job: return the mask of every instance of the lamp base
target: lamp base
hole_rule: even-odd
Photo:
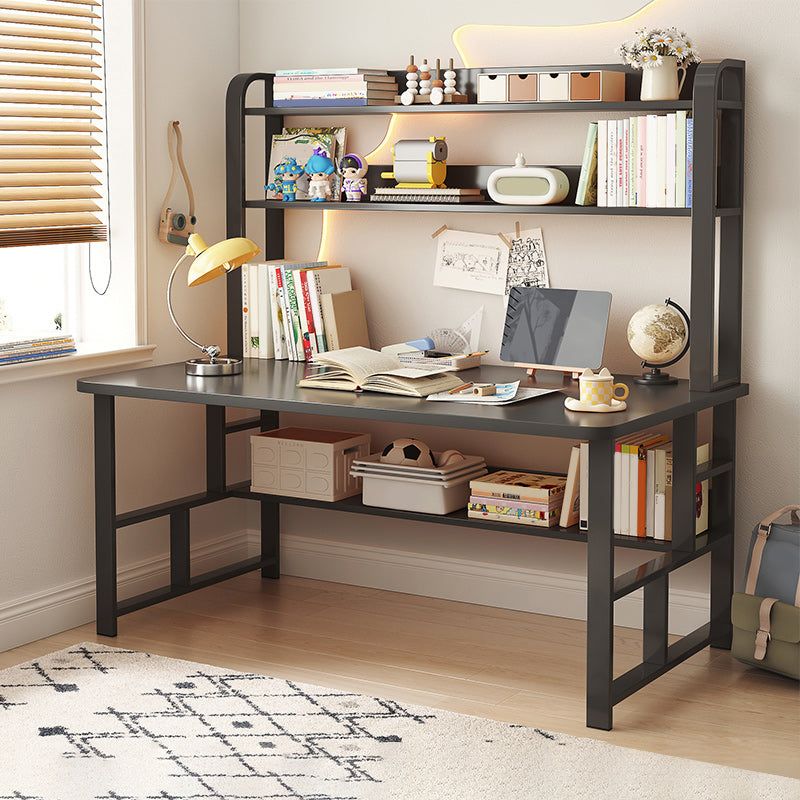
[[[225,376],[240,374],[242,371],[242,360],[225,356],[220,356],[212,360],[209,358],[199,358],[187,360],[185,363],[186,374],[191,375],[204,377]]]

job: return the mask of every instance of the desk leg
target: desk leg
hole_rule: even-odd
[[[117,636],[117,583],[116,538],[115,437],[114,396],[95,394],[94,400],[95,507],[96,587],[96,625],[98,635]]]
[[[261,559],[274,559],[274,563],[270,566],[262,568],[261,572],[262,578],[269,578],[276,579],[280,577],[280,503],[269,500],[260,501],[261,545]],[[279,427],[279,413],[272,411],[260,411],[260,427],[261,431],[273,430]]]
[[[588,727],[608,730],[612,729],[613,634],[614,607],[613,598],[614,564],[613,519],[613,440],[594,440],[589,442],[589,500],[587,626],[587,677],[586,718]]]
[[[727,535],[716,543],[711,554],[711,576],[710,583],[711,605],[711,647],[730,649],[732,640],[731,599],[733,592],[735,505],[735,468],[731,468],[730,472],[713,478],[710,494],[710,526],[724,525],[727,529]],[[736,409],[735,400],[714,408],[712,454],[714,458],[735,460]]]

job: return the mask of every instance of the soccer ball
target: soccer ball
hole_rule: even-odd
[[[434,467],[433,455],[429,447],[424,443],[416,439],[402,438],[394,441],[387,445],[382,452],[379,462],[388,464],[428,468]]]

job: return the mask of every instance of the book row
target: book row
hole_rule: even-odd
[[[280,260],[246,265],[242,270],[242,323],[244,357],[285,359],[297,361],[309,361],[317,354],[346,347],[368,344],[365,315],[361,292],[352,288],[350,272],[347,267],[329,265],[324,261],[300,263]]]
[[[273,80],[273,105],[277,107],[299,106],[358,105],[392,104],[398,92],[396,81],[384,71],[332,72],[285,71],[279,72]]]
[[[672,506],[673,462],[672,443],[666,435],[649,432],[624,437],[615,443],[614,464],[613,532],[617,534],[666,540],[672,540]],[[579,476],[579,528],[588,531],[588,443],[583,443],[572,450],[578,452],[576,457]],[[707,480],[696,484],[695,534],[699,535],[708,529],[709,484]],[[710,459],[710,445],[706,443],[697,446],[697,465],[704,463]],[[570,469],[574,466],[571,458]]]
[[[470,483],[468,517],[548,527],[560,526],[565,528],[578,524],[580,530],[588,530],[588,443],[584,442],[572,448],[566,477],[500,470]],[[613,534],[672,540],[672,512],[673,461],[672,444],[668,436],[648,431],[619,439],[615,444],[614,463]],[[699,535],[708,529],[709,482],[705,480],[696,484],[695,534]],[[710,445],[706,443],[697,446],[697,465],[710,460]]]
[[[693,120],[686,110],[661,115],[651,114],[615,120],[601,120],[589,125],[576,198],[576,204],[604,207],[690,208],[692,204]]]
[[[28,337],[13,333],[0,337],[0,364],[9,364],[60,357],[77,351],[73,335],[57,332],[49,335],[36,335]]]

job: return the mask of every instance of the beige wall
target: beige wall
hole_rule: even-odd
[[[75,392],[75,375],[0,385],[0,650],[93,619],[94,534],[91,397]],[[155,363],[189,358],[191,348],[181,339],[168,318],[164,297],[167,275],[182,251],[157,240],[158,212],[171,174],[165,137],[168,120],[179,118],[184,137],[184,153],[196,196],[199,229],[210,243],[224,237],[224,95],[228,79],[238,71],[238,0],[144,0],[145,42],[144,86],[145,140],[143,188],[146,192],[146,342],[157,345]],[[122,401],[117,403],[118,507],[121,511],[204,490],[203,416],[201,407]],[[168,522],[160,521],[127,529],[120,535],[120,570],[132,580],[126,591],[143,591],[168,550]],[[184,284],[175,290],[175,309],[190,332],[199,338],[224,340],[224,285],[210,285],[188,292]],[[193,518],[193,544],[200,545],[244,526],[240,503],[202,509]],[[134,202],[116,207],[112,227],[131,225]],[[180,186],[172,198],[185,210],[187,197]]]
[[[450,34],[466,23],[566,25],[620,18],[638,9],[633,0],[548,2],[452,0],[410,10],[401,6],[340,0],[333,13],[308,0],[146,0],[145,142],[147,233],[147,341],[157,345],[157,363],[188,358],[191,350],[171,327],[164,305],[164,284],[179,251],[156,241],[156,219],[170,173],[164,133],[169,119],[179,119],[196,196],[200,230],[209,242],[224,237],[224,92],[235,72],[351,63],[398,68],[413,51],[418,58],[457,55]],[[736,56],[748,61],[745,263],[744,376],[753,389],[739,411],[738,569],[753,521],[800,494],[800,427],[797,337],[788,322],[800,304],[797,228],[798,108],[787,95],[787,76],[797,75],[797,6],[788,0],[764,4],[662,0],[625,25],[573,30],[466,30],[461,38],[471,63],[500,65],[614,61],[612,46],[639,24],[677,23],[693,35],[703,57]],[[0,386],[0,649],[86,621],[92,614],[93,528],[90,398],[76,393],[72,376]],[[455,324],[482,303],[486,309],[483,342],[496,353],[502,312],[495,297],[436,289],[431,284],[433,245],[428,234],[443,223],[478,231],[496,231],[495,215],[359,214],[334,214],[327,258],[351,265],[366,295],[375,345],[416,334],[433,324]],[[623,342],[624,323],[635,307],[667,296],[688,300],[688,224],[686,220],[577,219],[530,215],[520,222],[543,228],[553,285],[612,289],[615,298],[606,360],[617,371],[634,370],[636,361]],[[504,567],[515,565],[566,576],[583,570],[584,548],[526,537],[330,515],[307,509],[286,509],[285,530],[319,544],[348,543],[419,557],[430,567],[438,555]],[[201,408],[120,400],[118,406],[119,510],[199,491],[204,481]],[[534,121],[504,117],[437,120],[405,120],[392,137],[446,133],[454,162],[508,163],[523,148],[531,162],[577,163],[588,117],[544,115]],[[437,447],[457,445],[509,466],[551,467],[566,464],[566,443],[537,441],[524,450],[513,440],[434,429],[412,431]],[[224,339],[223,286],[219,281],[191,291],[176,287],[175,308],[195,337]],[[122,534],[119,566],[130,575],[145,573],[166,552],[165,523],[153,523]],[[234,501],[197,512],[195,540],[211,542],[257,524]],[[288,213],[288,256],[317,253],[320,214]],[[385,120],[378,117],[350,125],[352,149],[370,151],[385,134]],[[383,441],[408,432],[400,427],[353,424]],[[691,592],[706,588],[702,568],[673,582]],[[370,569],[354,563],[348,580],[376,581]],[[242,441],[232,456],[235,471],[245,463]],[[467,581],[450,594],[475,599]]]
[[[350,64],[401,69],[412,51],[418,59],[457,56],[450,34],[462,25],[458,40],[470,65],[500,66],[615,62],[613,48],[640,26],[676,25],[690,34],[703,58],[735,57],[748,61],[745,224],[743,375],[751,384],[751,396],[740,404],[737,533],[737,566],[741,572],[749,530],[757,519],[800,496],[800,426],[797,337],[788,322],[798,308],[797,195],[792,177],[797,174],[799,110],[787,93],[784,77],[798,73],[794,37],[800,13],[791,0],[759,5],[737,0],[725,3],[664,0],[647,5],[636,18],[599,26],[584,23],[617,21],[642,7],[636,0],[547,2],[435,2],[416,14],[398,5],[388,25],[376,6],[342,0],[335,15],[313,14],[311,2],[275,3],[241,0],[241,68],[243,72]],[[364,290],[373,347],[425,333],[431,326],[456,324],[482,304],[485,310],[481,345],[497,356],[504,310],[498,297],[432,287],[434,244],[429,235],[440,226],[487,232],[512,230],[515,218],[494,215],[333,213],[325,253],[330,262],[351,265],[357,285]],[[614,297],[605,360],[614,372],[635,372],[638,365],[624,338],[627,321],[634,309],[669,296],[689,307],[689,220],[683,219],[580,218],[533,214],[519,218],[523,227],[542,227],[553,286],[610,289]],[[287,509],[285,530],[327,542],[341,542],[568,573],[584,570],[584,547],[517,536],[332,516],[312,510]],[[513,163],[515,152],[525,151],[529,163],[579,163],[589,114],[535,116],[406,116],[393,129],[390,139],[446,134],[452,163]],[[353,423],[347,427],[371,429],[379,445],[397,435],[416,434],[436,447],[459,447],[511,466],[566,468],[568,443],[538,440],[524,446],[512,438]],[[315,253],[319,241],[321,213],[287,212],[287,257],[307,258]],[[386,130],[385,118],[323,117],[319,124],[347,124],[350,150],[365,153],[378,145]],[[707,591],[707,565],[701,564],[675,574],[671,586],[688,591]],[[619,565],[638,562],[637,556],[622,552]],[[686,362],[672,370],[685,375]],[[300,40],[286,31],[303,30]],[[577,28],[501,26],[582,26]],[[468,27],[490,22],[495,28]],[[365,569],[362,581],[373,580]]]

